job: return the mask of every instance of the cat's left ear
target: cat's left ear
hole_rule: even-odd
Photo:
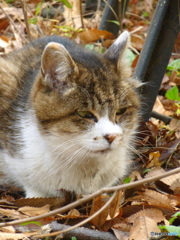
[[[109,60],[116,65],[117,69],[117,71],[121,77],[121,79],[125,79],[130,82],[133,87],[135,88],[139,88],[142,84],[140,81],[133,78],[131,78],[132,72],[132,70],[128,61],[127,52],[125,51],[128,46],[130,42],[130,35],[128,31],[124,31],[109,48],[104,54],[104,57]]]
[[[41,65],[41,70],[43,78],[43,83],[51,88],[55,89],[56,90],[61,93],[65,94],[66,93],[73,88],[73,79],[74,79],[78,76],[79,72],[77,65],[75,63],[69,53],[63,45],[55,42],[51,42],[46,46],[42,56]]]
[[[104,54],[104,57],[116,64],[117,64],[120,59],[122,58],[124,51],[126,48],[130,40],[130,35],[128,31],[124,31],[116,40],[109,48]]]

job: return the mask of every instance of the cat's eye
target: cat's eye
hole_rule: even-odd
[[[89,111],[77,111],[77,113],[80,117],[84,118],[93,119],[97,120],[96,116],[92,113]]]
[[[116,113],[116,115],[121,115],[125,113],[127,109],[127,107],[122,107],[124,108],[120,108]]]

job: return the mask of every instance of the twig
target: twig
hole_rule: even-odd
[[[28,20],[27,15],[27,10],[25,8],[25,2],[22,0],[20,0],[20,1],[22,8],[24,16],[25,25],[26,25],[27,36],[30,41],[32,40],[31,37],[31,33],[30,32]]]
[[[90,221],[97,216],[105,209],[107,208],[114,199],[117,193],[117,191],[115,191],[111,197],[106,203],[106,204],[93,214],[89,217],[81,222],[73,226],[66,229],[55,232],[49,234],[37,235],[36,235],[32,237],[39,238],[48,237],[52,236],[56,236],[62,233],[64,233],[72,230],[76,228],[81,226]]]
[[[76,201],[65,206],[41,215],[28,218],[4,223],[0,223],[0,227],[7,226],[9,226],[24,223],[26,222],[38,220],[43,218],[58,214],[68,211],[68,210],[76,207],[89,201],[95,197],[96,197],[104,193],[109,193],[120,190],[125,189],[127,189],[138,186],[139,185],[148,183],[172,175],[180,172],[180,167],[179,167],[175,169],[157,176],[151,177],[134,182],[129,183],[107,188],[104,188],[93,193],[83,198]]]

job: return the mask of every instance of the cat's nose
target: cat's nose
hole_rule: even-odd
[[[116,137],[116,134],[107,134],[103,137],[111,144],[113,142]]]

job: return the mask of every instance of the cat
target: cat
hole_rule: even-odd
[[[60,188],[80,194],[89,194],[102,188],[114,185],[125,175],[129,168],[131,155],[134,146],[136,130],[139,122],[140,108],[140,95],[137,90],[141,84],[138,80],[131,78],[131,69],[127,63],[126,50],[130,38],[129,33],[125,30],[103,55],[95,52],[86,50],[72,41],[58,36],[51,36],[35,40],[24,47],[0,58],[0,171],[4,181],[13,183],[23,189],[27,198],[36,197],[58,197],[61,193]]]

